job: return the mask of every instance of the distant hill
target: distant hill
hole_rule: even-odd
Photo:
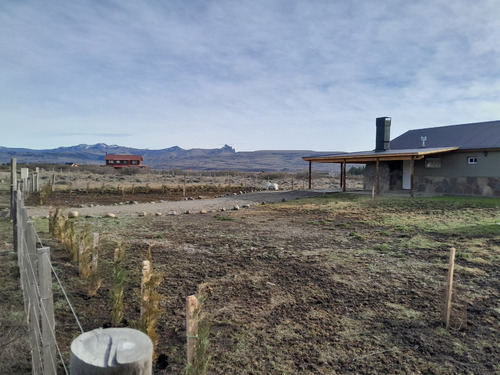
[[[319,152],[304,150],[265,150],[249,152],[236,152],[229,144],[217,149],[183,149],[177,146],[158,150],[140,149],[100,143],[93,145],[82,144],[69,147],[61,147],[53,149],[37,150],[22,148],[12,148],[0,147],[0,163],[9,163],[14,156],[20,164],[34,164],[39,163],[62,164],[68,163],[104,165],[104,158],[106,154],[121,154],[142,155],[144,159],[144,164],[153,169],[214,170],[263,171],[286,171],[295,172],[304,170],[308,168],[308,164],[301,159],[304,156],[310,156],[334,153],[338,151],[324,152]],[[337,164],[315,164],[314,169],[320,171],[331,171],[340,169]]]

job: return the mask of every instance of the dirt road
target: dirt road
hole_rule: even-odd
[[[73,207],[67,207],[63,208],[63,212],[76,211],[82,216],[101,216],[111,213],[119,217],[126,217],[142,215],[194,213],[199,213],[203,211],[211,212],[218,211],[231,210],[238,206],[238,208],[242,208],[257,204],[273,203],[283,201],[288,201],[321,195],[334,191],[332,190],[294,190],[290,191],[266,191],[229,195],[221,197],[208,199],[188,198],[186,200],[174,201],[158,201],[147,203],[139,203],[132,201],[122,202],[118,204],[110,205],[81,205],[77,208]],[[29,207],[29,215],[33,217],[44,217],[48,215],[50,210],[54,208],[49,206]]]

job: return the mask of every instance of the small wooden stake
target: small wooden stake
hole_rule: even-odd
[[[199,303],[197,297],[193,295],[187,297],[186,302],[186,324],[187,346],[187,362],[192,364],[195,359],[195,352],[196,344],[198,340],[198,322],[194,315],[195,311],[198,309]]]
[[[98,268],[98,254],[99,248],[98,250],[99,242],[99,233],[93,233],[93,237],[92,254],[92,264],[91,268],[92,270],[92,274],[96,272]]]
[[[142,263],[142,274],[141,289],[141,293],[142,301],[145,302],[149,300],[150,291],[146,287],[147,281],[148,283],[151,278],[152,270],[152,266],[150,261],[145,259]],[[144,313],[144,307],[142,303],[140,311],[141,313],[141,319]]]
[[[121,249],[119,248],[115,248],[114,253],[114,261],[116,262],[120,260],[121,258]]]
[[[450,250],[449,266],[447,278],[446,300],[445,301],[445,324],[447,330],[450,324],[451,306],[452,293],[453,285],[453,276],[454,270],[455,254],[456,250],[453,246]]]

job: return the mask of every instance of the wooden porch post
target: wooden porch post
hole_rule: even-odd
[[[376,194],[379,195],[380,193],[380,181],[379,164],[379,158],[377,158],[376,161]]]
[[[410,166],[410,196],[413,197],[414,197],[414,156],[412,156]]]
[[[308,184],[308,188],[311,189],[312,187],[312,161],[309,161],[309,167]]]
[[[346,192],[346,160],[344,160],[342,164],[342,178],[343,192]]]
[[[343,164],[341,161],[340,165],[341,163],[340,168],[340,188],[344,187],[343,186]]]

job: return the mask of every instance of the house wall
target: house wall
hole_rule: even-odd
[[[415,193],[434,195],[438,194],[492,196],[500,196],[500,151],[489,151],[485,157],[483,150],[478,152],[457,152],[434,156],[430,158],[441,158],[441,168],[425,168],[425,159],[415,161],[414,178],[414,189]],[[391,191],[397,191],[402,189],[402,160],[393,162],[379,162],[380,193],[385,193]],[[366,164],[364,176],[364,189],[371,190],[376,184],[376,162]],[[468,156],[477,157],[477,164],[468,164]]]
[[[414,188],[417,193],[430,194],[476,195],[481,196],[500,196],[500,151],[488,151],[486,156],[482,150],[477,152],[455,152],[441,155],[441,168],[425,168],[425,160],[415,162]],[[468,157],[477,157],[477,164],[468,164]]]
[[[430,158],[435,158],[439,157],[441,160],[441,168],[425,168],[425,159],[420,161],[415,161],[415,176],[432,176],[455,177],[459,176],[464,177],[500,177],[500,151],[488,151],[486,157],[483,151],[475,152],[455,152],[429,157]],[[468,156],[477,157],[477,164],[472,165],[468,164]]]

